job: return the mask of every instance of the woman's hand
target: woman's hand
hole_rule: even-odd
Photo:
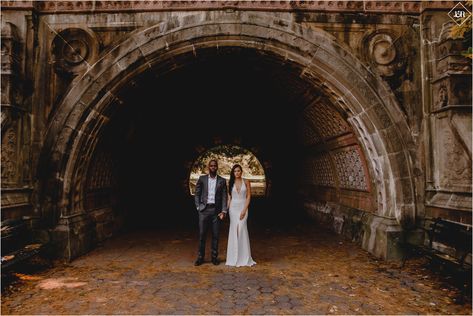
[[[243,220],[246,215],[246,210],[245,210],[241,212],[240,216],[240,220]]]

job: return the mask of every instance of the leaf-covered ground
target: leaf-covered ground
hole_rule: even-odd
[[[445,277],[429,270],[422,259],[409,260],[404,268],[400,269],[398,263],[389,263],[375,259],[356,244],[311,225],[300,225],[287,229],[275,227],[268,229],[258,229],[250,227],[252,253],[257,265],[250,268],[230,268],[222,264],[215,266],[208,262],[198,267],[193,267],[197,246],[197,231],[187,230],[171,231],[140,231],[127,233],[109,240],[93,251],[67,264],[57,264],[52,268],[32,273],[16,274],[17,281],[7,286],[2,296],[2,314],[471,314],[471,301],[460,293]],[[227,230],[223,227],[220,240],[220,257],[224,262]]]

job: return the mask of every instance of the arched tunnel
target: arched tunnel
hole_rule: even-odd
[[[190,168],[201,152],[219,144],[233,144],[252,150],[264,166],[268,188],[265,197],[254,197],[251,206],[251,222],[255,228],[276,225],[291,225],[308,220],[304,204],[306,194],[312,198],[339,203],[340,198],[352,198],[346,204],[372,212],[377,198],[372,194],[369,173],[362,151],[344,114],[325,94],[300,77],[297,69],[288,62],[253,50],[233,47],[200,54],[180,63],[182,66],[163,74],[154,68],[129,81],[119,92],[119,99],[102,134],[90,164],[85,192],[85,210],[92,213],[105,206],[113,209],[115,220],[120,219],[124,228],[163,227],[184,227],[197,230],[197,214],[188,187]],[[329,154],[341,161],[338,165],[330,166]],[[338,170],[344,163],[353,165],[344,170]],[[98,184],[96,178],[106,182]],[[337,179],[336,174],[346,178]]]
[[[256,226],[277,223],[289,224],[306,220],[308,215],[339,233],[345,233],[361,241],[363,247],[379,257],[397,256],[391,249],[391,238],[397,238],[402,225],[415,220],[415,203],[412,178],[408,176],[413,162],[407,149],[411,139],[398,106],[388,87],[324,32],[311,32],[303,35],[312,37],[309,42],[299,34],[303,29],[284,24],[268,27],[262,16],[259,23],[240,30],[241,22],[192,26],[176,30],[163,37],[159,24],[137,33],[108,52],[71,85],[52,117],[43,147],[39,178],[43,179],[41,200],[44,218],[52,219],[57,247],[69,258],[87,252],[94,244],[127,227],[191,227],[198,220],[188,188],[191,167],[201,153],[218,145],[238,145],[253,152],[265,169],[267,189],[265,197],[252,200],[252,217]],[[228,35],[221,35],[221,27],[226,27]],[[194,23],[189,17],[181,23]]]
[[[1,310],[23,314],[236,314],[308,314],[457,313],[467,309],[471,302],[461,308],[451,292],[423,267],[423,257],[404,264],[419,249],[434,253],[443,261],[471,264],[471,245],[463,236],[471,234],[471,145],[471,91],[463,92],[471,66],[463,56],[464,42],[452,36],[455,25],[449,18],[452,3],[407,3],[335,1],[224,1],[86,1],[58,2],[2,1],[2,69],[2,143],[2,267],[12,267],[4,276],[23,282],[19,291],[12,287]],[[205,164],[218,155],[220,175],[228,179],[232,164],[239,161],[253,189],[248,218],[249,244],[245,225],[230,226],[228,217],[220,224],[219,243],[208,234],[205,252],[202,245],[202,215],[196,209],[193,194],[199,174],[206,172]],[[466,273],[455,273],[454,282],[471,293],[471,285],[464,281]],[[231,264],[236,247],[237,256],[248,258]],[[57,258],[69,261],[60,265]]]

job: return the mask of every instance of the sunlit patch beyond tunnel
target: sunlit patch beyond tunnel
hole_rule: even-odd
[[[250,180],[251,190],[251,195],[254,197],[264,197],[267,191],[266,190],[267,186],[264,168],[256,156],[249,150],[236,145],[219,145],[204,152],[194,162],[189,177],[189,191],[191,195],[195,195],[195,188],[198,178],[202,175],[208,173],[208,163],[212,160],[217,160],[220,175],[229,181],[231,170],[234,165],[239,164],[242,168],[244,178]]]

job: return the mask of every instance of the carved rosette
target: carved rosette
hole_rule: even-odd
[[[395,75],[397,71],[403,68],[405,64],[402,59],[399,49],[397,49],[395,37],[391,34],[387,32],[379,32],[379,31],[367,37],[364,46],[366,50],[364,55],[368,57],[370,63],[374,65],[381,76],[388,77]]]
[[[377,34],[371,39],[369,48],[371,56],[376,63],[380,65],[387,65],[391,63],[395,59],[396,55],[396,51],[394,47],[393,40],[390,35],[386,34]]]
[[[94,34],[90,31],[78,28],[69,28],[59,32],[53,41],[52,48],[52,54],[56,72],[64,74],[74,74],[88,69],[93,62],[97,59],[98,53],[98,48],[97,41]]]

